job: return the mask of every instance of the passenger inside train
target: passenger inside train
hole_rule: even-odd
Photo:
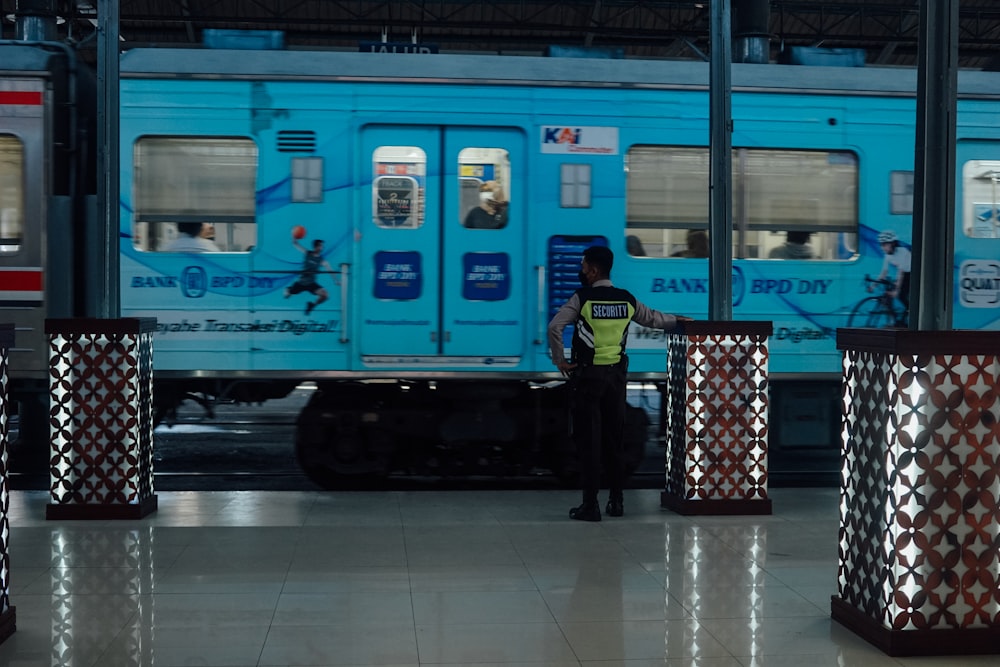
[[[689,230],[686,239],[686,248],[676,252],[671,255],[672,257],[695,258],[705,258],[709,256],[708,234],[703,230]]]
[[[187,252],[191,253],[210,252],[217,252],[221,249],[215,244],[215,226],[210,223],[188,222],[181,222],[177,224],[178,237],[166,247],[164,251],[173,252]]]
[[[771,250],[768,255],[768,259],[799,259],[803,260],[816,258],[816,254],[810,243],[811,233],[804,231],[788,231],[786,234],[786,240],[784,244],[776,247]]]
[[[499,229],[505,227],[508,221],[508,210],[509,204],[504,195],[503,190],[497,181],[490,180],[481,184],[479,188],[480,205],[469,211],[463,224],[466,228],[475,229]]]

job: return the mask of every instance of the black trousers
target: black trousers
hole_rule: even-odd
[[[581,366],[573,373],[573,436],[578,450],[584,503],[597,502],[603,461],[611,496],[621,496],[624,480],[624,459],[623,444],[627,375],[627,361],[611,366]]]

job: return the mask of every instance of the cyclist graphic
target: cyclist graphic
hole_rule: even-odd
[[[885,230],[878,235],[878,241],[885,254],[881,274],[876,278],[865,275],[866,290],[871,293],[877,288],[881,288],[881,294],[864,298],[855,305],[848,319],[848,327],[887,328],[908,326],[911,253],[909,249],[901,246],[896,233],[890,230]],[[893,279],[888,278],[890,267],[895,267],[895,275]]]
[[[906,326],[905,317],[909,309],[910,274],[912,256],[910,250],[901,246],[896,233],[891,230],[884,230],[878,234],[878,241],[885,254],[882,269],[876,281],[884,281],[888,279],[890,267],[895,267],[895,273],[894,286],[885,290],[885,296],[889,298],[897,298],[904,306],[904,314],[896,321],[895,326]],[[875,287],[875,283],[868,282],[867,291],[872,292]]]

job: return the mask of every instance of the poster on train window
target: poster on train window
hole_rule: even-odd
[[[412,220],[413,206],[417,193],[417,181],[410,177],[381,176],[376,179],[375,188],[376,193],[375,202],[376,216],[379,224],[384,227],[410,227],[415,226]]]

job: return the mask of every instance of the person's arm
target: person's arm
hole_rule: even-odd
[[[294,247],[304,254],[308,254],[308,250],[300,244],[297,240],[293,238],[292,242]]]
[[[568,375],[569,371],[575,368],[575,364],[571,364],[566,361],[562,339],[565,327],[577,320],[580,312],[580,300],[578,294],[574,293],[570,298],[559,310],[548,325],[548,341],[551,359],[564,375]]]
[[[876,281],[881,281],[885,279],[888,273],[889,263],[890,259],[888,253],[884,258],[882,268],[880,274],[877,276]],[[866,289],[869,292],[875,291],[874,290],[876,283],[869,282]]]
[[[888,273],[891,260],[889,255],[885,255],[881,271],[877,279],[881,281],[886,279]]]
[[[651,328],[665,330],[671,330],[675,328],[678,321],[690,321],[690,318],[665,313],[650,308],[637,300],[636,303],[636,310],[632,320],[639,324]]]

